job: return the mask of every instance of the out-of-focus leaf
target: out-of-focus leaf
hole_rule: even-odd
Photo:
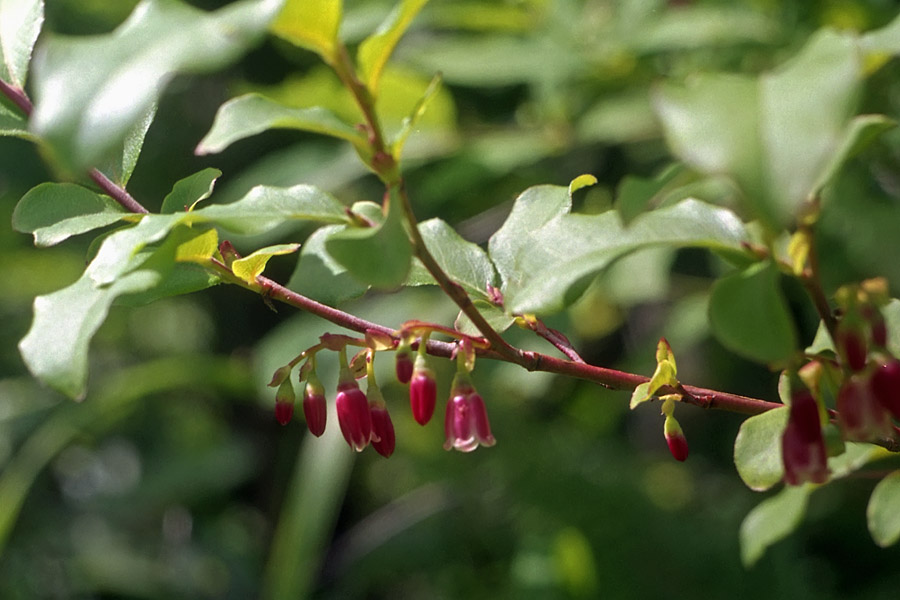
[[[154,103],[127,134],[120,152],[114,153],[115,156],[99,165],[100,170],[109,176],[111,180],[122,187],[126,186],[135,168],[142,149],[146,134],[156,115],[156,103]]]
[[[624,223],[627,224],[644,211],[659,197],[664,190],[668,189],[674,180],[685,171],[680,165],[673,165],[667,168],[656,177],[650,179],[631,176],[625,176],[619,185],[617,191],[616,207],[620,214]]]
[[[489,299],[487,285],[496,285],[496,276],[493,265],[484,250],[475,244],[465,240],[450,226],[442,220],[434,218],[420,223],[419,228],[427,248],[444,271],[452,279],[464,287],[469,294],[477,298]],[[406,285],[436,285],[435,281],[421,263],[415,261]]]
[[[790,534],[800,523],[805,513],[812,486],[788,486],[776,495],[765,500],[755,507],[742,522],[740,531],[741,558],[745,567],[749,568],[761,558],[767,548]]]
[[[709,309],[709,318],[713,333],[723,345],[738,354],[763,363],[776,363],[789,359],[797,348],[797,338],[790,312],[779,286],[779,273],[774,264],[769,262],[761,262],[717,281],[712,288]]]
[[[860,42],[861,49],[867,53],[872,54],[900,54],[900,15],[890,23],[884,27],[868,32],[861,37]]]
[[[400,0],[392,12],[373,34],[363,41],[358,51],[358,61],[363,81],[373,96],[377,96],[380,78],[383,69],[395,47],[417,14],[429,0]]]
[[[28,131],[28,121],[20,112],[11,110],[0,102],[0,136],[8,136],[31,140],[35,139],[33,135]]]
[[[779,69],[757,79],[731,75],[708,75],[696,78],[686,87],[663,85],[655,96],[655,105],[670,146],[686,162],[705,173],[730,175],[742,187],[754,213],[776,226],[785,223],[794,215],[795,210],[838,165],[832,160],[846,140],[854,138],[851,118],[860,83],[861,70],[854,37],[825,30],[815,35],[798,55]]]
[[[20,89],[24,89],[33,47],[40,32],[44,17],[44,0],[0,0],[0,79]]]
[[[277,255],[282,255],[294,253],[300,248],[300,244],[292,243],[294,244],[281,244],[260,249],[245,257],[235,260],[232,264],[232,270],[235,275],[248,282],[252,283],[263,271],[270,258]]]
[[[164,198],[160,213],[174,213],[192,210],[196,203],[207,198],[212,194],[215,182],[223,173],[217,169],[206,168],[175,183],[171,192]]]
[[[404,227],[402,217],[402,209],[398,198],[392,198],[389,211],[380,225],[373,227],[347,228],[332,235],[325,241],[326,251],[354,277],[363,283],[379,289],[391,289],[401,285],[408,277],[412,255],[412,247]]]
[[[742,223],[732,212],[691,199],[643,215],[625,228],[616,210],[597,215],[568,214],[572,203],[565,187],[539,186],[525,191],[517,200],[506,222],[489,241],[489,255],[501,276],[506,307],[513,314],[536,313],[545,314],[559,310],[576,299],[594,277],[618,258],[646,247],[665,245],[673,247],[694,246],[737,252],[748,235]]]
[[[392,154],[395,158],[399,159],[402,155],[402,151],[407,139],[414,129],[421,118],[425,113],[432,100],[436,97],[440,89],[441,79],[439,73],[432,80],[425,92],[408,117],[404,118],[399,131],[391,142]]]
[[[299,46],[320,54],[326,62],[334,62],[337,40],[343,9],[342,0],[288,0],[270,27],[273,33]]]
[[[509,328],[515,322],[514,318],[506,314],[502,308],[486,300],[475,298],[473,304],[495,331],[502,332]],[[455,329],[467,335],[481,336],[481,333],[464,313],[460,311],[455,321]]]
[[[30,190],[18,203],[13,213],[13,226],[17,231],[33,234],[35,245],[42,247],[51,246],[61,242],[69,237],[106,226],[129,217],[130,213],[125,212],[114,200],[75,184],[65,183],[43,183]]]
[[[348,270],[330,256],[325,248],[325,242],[333,234],[342,230],[343,226],[332,225],[319,228],[307,239],[301,250],[299,261],[286,287],[318,301],[333,306],[362,295],[368,290],[368,285],[363,284],[349,274]]]
[[[900,498],[900,471],[894,471],[878,483],[872,493],[867,508],[867,518],[868,528],[874,541],[881,547],[885,547],[895,544],[900,538]]]
[[[589,142],[598,141],[613,144],[632,142],[659,136],[659,128],[650,99],[651,95],[649,90],[642,89],[635,91],[627,91],[617,95],[607,95],[600,100],[579,119],[576,129],[576,135],[580,141]]]
[[[124,23],[111,34],[77,38],[49,35],[35,59],[34,86],[37,100],[31,122],[32,130],[50,144],[63,165],[78,172],[99,163],[116,148],[122,148],[129,134],[151,109],[167,81],[177,73],[215,70],[234,60],[259,39],[281,6],[282,0],[247,0],[233,4],[213,13],[207,13],[173,0],[144,0]]]
[[[839,146],[832,155],[829,165],[824,171],[815,187],[816,190],[822,188],[834,178],[843,164],[856,155],[883,133],[893,128],[897,125],[896,121],[885,116],[876,114],[858,115],[852,119]]]
[[[760,43],[774,40],[779,35],[779,26],[773,19],[741,7],[692,5],[681,7],[677,10],[658,11],[658,18],[650,19],[635,31],[635,35],[628,40],[629,46],[636,52],[646,53],[732,45],[740,43],[755,42]]]
[[[19,343],[19,349],[26,365],[34,376],[54,388],[72,398],[82,398],[85,394],[87,374],[88,348],[90,340],[105,318],[111,304],[118,296],[148,289],[157,283],[159,278],[156,272],[137,270],[109,285],[98,286],[87,271],[73,284],[49,295],[37,297],[34,302],[34,320],[27,334]]]
[[[219,108],[211,129],[198,145],[195,152],[200,155],[220,152],[236,141],[249,137],[270,129],[298,129],[337,137],[352,142],[356,148],[364,148],[367,142],[365,138],[358,130],[344,122],[328,110],[320,107],[300,108],[287,107],[258,94],[248,94],[228,101]]]
[[[735,440],[734,451],[734,463],[741,478],[747,486],[756,491],[765,491],[781,481],[783,474],[783,467],[781,449],[781,437],[787,422],[789,407],[781,407],[747,418],[742,424]]]

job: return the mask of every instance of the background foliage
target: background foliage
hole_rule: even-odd
[[[497,447],[467,455],[443,452],[439,422],[422,429],[397,409],[398,451],[390,460],[350,453],[333,427],[313,444],[300,423],[277,427],[266,382],[273,369],[332,326],[284,308],[274,315],[256,296],[226,287],[134,308],[114,307],[92,344],[90,396],[77,405],[31,380],[15,347],[31,323],[31,299],[76,280],[84,268],[87,239],[36,251],[29,237],[0,228],[0,466],[0,597],[446,597],[725,597],[740,593],[778,598],[894,598],[900,582],[897,547],[879,551],[869,540],[863,514],[875,480],[856,478],[815,494],[799,532],[774,546],[749,572],[741,566],[738,526],[759,498],[735,477],[731,449],[741,418],[685,408],[678,413],[692,446],[689,462],[674,464],[666,450],[655,410],[627,411],[628,394],[481,360],[474,378],[491,411]],[[444,218],[468,240],[484,245],[505,219],[515,196],[528,186],[594,173],[601,182],[574,197],[579,212],[599,213],[653,176],[678,178],[651,103],[662,79],[678,83],[696,72],[720,71],[756,76],[795,54],[822,25],[864,31],[890,23],[897,11],[890,2],[664,2],[431,0],[383,72],[380,104],[388,130],[397,130],[438,69],[445,84],[407,143],[404,167],[419,218]],[[128,190],[157,211],[176,180],[211,166],[225,173],[215,189],[219,204],[239,199],[254,185],[314,184],[351,203],[380,197],[381,185],[363,169],[349,145],[294,131],[271,132],[237,142],[219,155],[194,156],[221,103],[242,93],[259,92],[296,107],[325,106],[351,122],[360,118],[336,80],[313,56],[271,37],[241,61],[216,75],[178,75],[165,90]],[[710,337],[706,314],[711,280],[725,271],[724,263],[700,251],[649,249],[616,263],[574,306],[548,323],[568,333],[589,362],[651,373],[656,340],[664,334],[676,349],[683,382],[771,398],[776,375],[743,360]],[[889,132],[841,174],[820,230],[828,258],[822,269],[828,287],[882,273],[898,283],[897,132]],[[0,140],[0,211],[8,224],[16,201],[36,184],[56,178],[27,141],[3,136]],[[451,322],[456,312],[447,299],[424,287],[355,302],[351,311],[394,326],[412,317]],[[46,4],[47,30],[76,34],[111,32],[135,3],[58,0]],[[887,62],[868,79],[860,102],[864,110],[898,117],[898,65]],[[383,20],[393,2],[346,1],[341,36],[357,44]],[[233,240],[240,249],[302,239],[307,231],[282,229]],[[817,320],[802,304],[802,290],[786,290],[804,342],[811,341]],[[329,302],[350,301],[347,286],[321,287],[294,280],[292,287]],[[291,280],[292,260],[274,257],[268,274],[280,281]],[[403,387],[383,385],[391,406],[405,406]],[[440,396],[446,394],[451,368],[442,364]],[[702,191],[727,199],[728,187]],[[207,10],[226,3],[191,2]]]

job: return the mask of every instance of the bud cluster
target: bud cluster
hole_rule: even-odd
[[[394,451],[396,444],[395,430],[384,398],[375,380],[374,359],[377,350],[386,350],[383,339],[378,342],[378,348],[369,346],[348,363],[345,345],[347,339],[340,336],[323,336],[323,343],[314,351],[308,351],[302,355],[307,360],[300,369],[299,381],[306,383],[302,398],[303,411],[309,432],[318,437],[324,433],[327,419],[327,402],[324,389],[316,374],[315,356],[318,349],[337,350],[341,364],[334,409],[342,435],[352,449],[360,452],[370,445],[382,456],[389,457]],[[474,351],[461,345],[459,371],[454,379],[445,414],[445,448],[469,452],[481,445],[490,447],[496,443],[491,431],[484,402],[471,383],[469,372],[474,362]],[[402,338],[396,348],[395,370],[398,382],[408,384],[411,411],[416,422],[423,426],[429,423],[435,411],[437,392],[436,377],[426,354],[427,335],[418,342],[418,351],[413,358],[414,340]],[[293,416],[295,397],[290,377],[291,368],[302,359],[298,357],[290,364],[278,369],[269,385],[278,388],[276,396],[276,415],[278,422],[285,426]],[[356,379],[363,376],[361,358],[365,359],[366,392],[362,391]]]

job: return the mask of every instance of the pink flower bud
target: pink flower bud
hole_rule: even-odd
[[[277,421],[282,425],[286,425],[292,419],[294,408],[295,396],[292,384],[289,377],[282,381],[276,393],[275,413]]]
[[[372,437],[372,422],[368,402],[365,395],[355,381],[345,382],[338,384],[338,393],[336,399],[336,407],[339,425],[345,439],[351,447],[358,452],[362,451],[369,443]]]
[[[416,367],[413,373],[410,385],[410,403],[414,418],[421,425],[426,425],[432,417],[435,409],[437,391],[434,372],[425,365],[424,358],[420,361],[417,357]]]
[[[877,399],[873,393],[868,380],[858,375],[854,375],[845,382],[839,392],[836,404],[838,415],[838,423],[845,439],[853,441],[874,441],[880,438],[889,436],[891,432],[890,418],[886,408]]]
[[[372,403],[370,406],[370,411],[372,427],[372,446],[377,452],[386,458],[390,457],[395,448],[395,433],[392,421],[384,403]]]
[[[309,431],[318,438],[325,432],[327,413],[327,405],[324,391],[319,383],[317,379],[310,378],[305,388],[303,400],[303,409]]]
[[[444,447],[447,451],[453,448],[463,452],[471,452],[480,445],[488,447],[494,445],[496,441],[491,432],[485,406],[483,400],[477,392],[472,390],[467,393],[460,393],[453,396],[448,403],[445,416],[445,435],[446,439]]]
[[[872,393],[877,399],[896,419],[900,419],[900,361],[892,357],[890,360],[878,366],[873,373],[871,379],[871,385]]]
[[[688,456],[689,450],[688,443],[681,427],[677,420],[671,416],[667,416],[664,425],[664,434],[667,444],[672,455],[676,460],[683,462]]]
[[[413,360],[409,351],[401,348],[397,350],[395,361],[396,378],[399,382],[404,384],[409,383],[413,375],[414,367]]]
[[[850,369],[856,372],[860,371],[864,369],[867,361],[867,346],[865,338],[860,330],[847,326],[839,328],[836,335],[838,348]]]
[[[785,481],[791,485],[799,485],[807,481],[815,483],[824,483],[828,477],[827,459],[818,406],[811,393],[805,390],[793,394],[788,422],[782,437],[782,454]]]

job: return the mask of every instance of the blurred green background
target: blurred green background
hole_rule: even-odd
[[[650,404],[630,413],[627,394],[481,360],[473,377],[488,406],[498,446],[466,454],[444,452],[441,417],[422,429],[412,420],[404,387],[391,382],[389,359],[378,366],[397,432],[397,452],[387,461],[370,450],[355,456],[339,435],[333,415],[324,439],[311,439],[300,419],[280,428],[273,417],[274,392],[265,386],[272,371],[334,326],[283,307],[274,314],[253,294],[223,287],[138,308],[115,308],[92,344],[90,393],[81,405],[64,399],[30,379],[15,348],[30,324],[32,298],[72,283],[83,269],[89,238],[38,251],[8,226],[15,202],[32,186],[54,177],[30,143],[4,137],[0,141],[0,514],[0,598],[734,598],[896,598],[900,585],[900,548],[878,549],[866,533],[865,504],[876,479],[852,478],[817,493],[801,530],[776,546],[750,571],[740,565],[737,531],[743,516],[764,497],[743,487],[730,456],[741,417],[683,407],[677,412],[691,446],[689,461],[677,464],[667,453],[659,414]],[[503,220],[517,194],[534,183],[565,184],[580,173],[594,173],[601,183],[575,197],[578,210],[597,213],[611,207],[624,175],[652,176],[671,163],[648,99],[653,83],[711,70],[757,73],[777,65],[822,25],[864,31],[888,23],[899,11],[890,1],[431,0],[399,48],[382,84],[381,112],[389,128],[397,126],[437,70],[446,84],[408,146],[404,165],[417,216],[445,218],[467,239],[483,244]],[[212,201],[233,202],[255,184],[315,183],[347,202],[380,198],[379,184],[341,143],[295,132],[273,132],[240,142],[221,155],[195,158],[193,148],[209,127],[220,103],[252,89],[298,106],[325,105],[352,120],[354,107],[316,57],[271,39],[225,73],[174,79],[164,96],[129,190],[153,211],[176,180],[210,165],[225,171]],[[566,332],[589,362],[650,374],[657,338],[669,338],[685,382],[774,400],[776,375],[732,356],[709,337],[704,313],[709,282],[724,267],[703,251],[650,250],[610,268],[572,309],[547,323]],[[847,168],[822,226],[824,270],[829,287],[883,272],[898,281],[898,135],[890,134]],[[347,310],[393,326],[413,317],[451,323],[456,311],[433,289],[410,289],[346,303]],[[48,0],[46,29],[71,34],[107,33],[125,18],[135,1]],[[890,62],[869,80],[863,110],[900,116],[900,67]],[[352,46],[373,30],[391,8],[391,1],[346,0],[342,37]],[[810,340],[816,323],[800,290],[789,290],[804,339]],[[275,257],[270,276],[288,282],[296,258]],[[452,366],[436,360],[441,399],[449,388]],[[522,346],[550,351],[530,335],[513,331],[509,337]],[[323,356],[321,377],[329,389],[334,385],[336,366]],[[301,242],[309,230],[279,230],[278,239]],[[267,244],[271,237],[234,240],[239,249]],[[225,1],[195,0],[190,4],[213,9]],[[330,290],[304,290],[329,300]]]

